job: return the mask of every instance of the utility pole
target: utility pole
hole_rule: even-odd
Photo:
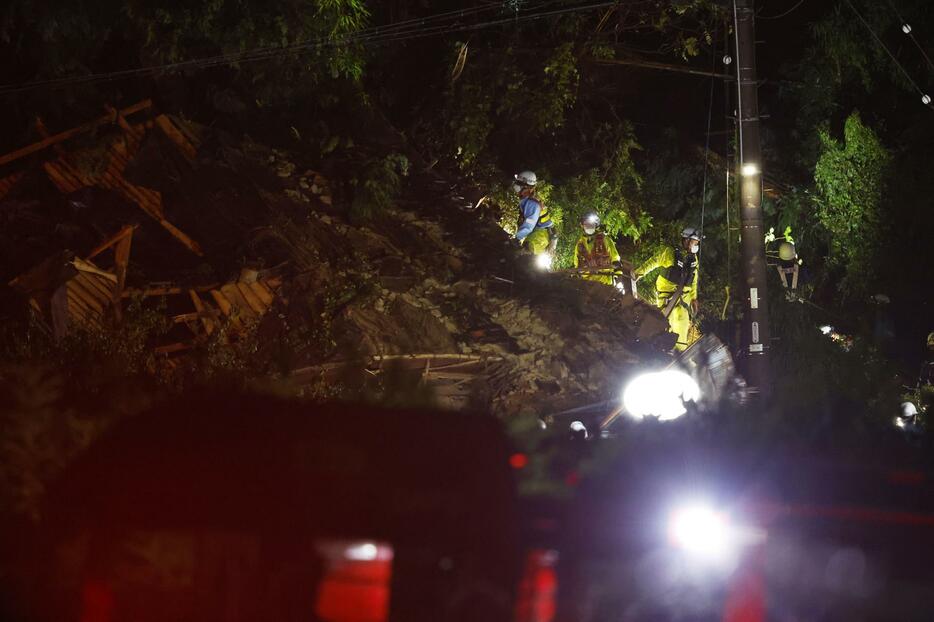
[[[771,390],[770,365],[770,334],[768,320],[765,243],[761,203],[762,193],[762,165],[758,107],[755,45],[754,0],[733,0],[734,23],[736,44],[738,151],[738,177],[740,192],[741,258],[744,283],[743,361],[748,385],[761,404],[768,400]]]

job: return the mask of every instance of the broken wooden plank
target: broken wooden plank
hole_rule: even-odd
[[[200,313],[205,312],[205,306],[198,293],[191,289],[189,291],[189,295],[196,310]],[[205,330],[208,335],[212,334],[215,327],[214,322],[210,317],[202,316],[201,320]]]
[[[235,283],[229,283],[221,286],[220,291],[231,304],[237,307],[242,317],[245,319],[255,317],[251,307],[237,287]]]
[[[94,309],[75,292],[75,288],[74,283],[70,282],[65,285],[67,304],[67,310],[70,320],[77,320],[81,324],[89,325],[94,323],[92,318],[98,315],[97,311]]]
[[[191,344],[183,342],[177,342],[175,343],[169,344],[161,346],[157,346],[154,350],[156,354],[169,354],[180,351],[186,350],[191,348],[193,346]]]
[[[78,270],[90,273],[95,274],[116,284],[117,279],[116,275],[102,270],[90,262],[77,257],[75,257],[69,262]]]
[[[115,118],[111,113],[97,119],[66,131],[47,137],[42,140],[4,155],[0,157],[0,166],[37,152],[55,144],[62,142],[80,134],[94,129],[101,125],[116,122]],[[147,99],[119,111],[119,114],[126,116],[147,108],[151,107],[152,101]]]
[[[138,224],[133,224],[129,225],[125,225],[116,233],[103,241],[85,256],[86,259],[91,259],[119,242],[124,238],[132,234],[139,226]]]
[[[82,283],[82,277],[80,274],[66,283],[70,294],[72,294],[87,307],[101,316],[103,315],[106,302],[102,303],[96,296],[92,286]]]
[[[96,275],[87,275],[87,281],[95,290],[100,298],[110,300],[113,295],[113,288],[111,282],[100,278]]]
[[[50,162],[44,162],[43,167],[50,179],[60,192],[67,194],[74,192],[84,187],[83,182],[74,178],[68,173],[54,163]]]
[[[157,296],[176,295],[186,293],[191,290],[198,292],[205,292],[220,287],[217,283],[208,285],[184,287],[171,285],[150,287],[143,289],[126,289],[122,294],[123,298],[135,296],[148,297]]]
[[[219,316],[217,311],[212,309],[207,309],[203,311],[198,311],[174,315],[169,319],[174,323],[183,323],[194,322],[199,320],[203,320],[206,318],[210,320],[216,319]]]
[[[249,286],[253,292],[266,308],[270,307],[274,301],[274,294],[260,281],[255,281],[257,282],[250,283]]]
[[[246,300],[252,310],[259,316],[263,315],[267,308],[255,294],[248,284],[240,283],[235,283],[236,286],[245,300]]]
[[[193,160],[196,157],[197,151],[195,147],[175,124],[164,114],[159,114],[155,120],[156,126],[172,141],[189,160]]]
[[[112,106],[108,104],[105,105],[105,109],[108,113],[113,115],[118,125],[130,136],[138,141],[142,139],[142,129],[136,129],[127,122],[123,114]]]
[[[215,302],[234,327],[238,331],[243,331],[244,327],[233,307],[230,302],[218,289],[212,289],[210,293]]]

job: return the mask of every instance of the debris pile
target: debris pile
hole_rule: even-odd
[[[0,158],[0,213],[6,247],[18,249],[2,275],[28,302],[57,337],[76,327],[103,329],[120,322],[126,300],[158,301],[173,329],[154,346],[167,363],[221,334],[226,341],[255,340],[256,367],[289,380],[300,391],[341,388],[346,395],[387,388],[391,378],[401,378],[437,406],[491,410],[502,415],[547,412],[614,397],[621,381],[635,366],[664,363],[672,340],[665,321],[654,308],[603,285],[539,271],[507,243],[507,236],[493,219],[468,208],[450,181],[426,170],[410,174],[395,207],[377,212],[364,225],[353,221],[333,193],[333,183],[300,156],[238,140],[153,111],[146,101],[76,129],[43,137],[39,143]],[[78,136],[86,143],[102,154],[96,171],[80,164]],[[132,123],[132,114],[149,116]]]

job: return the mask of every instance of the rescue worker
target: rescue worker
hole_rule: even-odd
[[[525,244],[533,254],[538,255],[547,251],[553,254],[557,244],[557,234],[554,223],[551,219],[548,210],[540,200],[535,195],[535,187],[537,183],[537,175],[531,171],[524,171],[515,175],[515,181],[512,188],[519,196],[519,208],[521,220],[514,238],[521,244]]]
[[[581,276],[585,279],[603,283],[610,285],[614,285],[613,269],[620,267],[620,256],[612,239],[599,230],[600,220],[596,213],[590,212],[581,216],[580,223],[582,233],[574,248],[573,262],[574,267],[586,271]]]
[[[800,269],[800,264],[794,244],[784,240],[779,246],[778,252],[779,256],[779,262],[776,267],[784,289],[794,292],[798,289]]]
[[[698,310],[698,276],[699,268],[697,256],[701,237],[697,229],[688,226],[681,232],[681,242],[679,246],[665,248],[635,272],[636,280],[658,268],[662,268],[656,279],[656,305],[668,318],[670,330],[679,336],[675,349],[683,352],[696,338],[690,334],[694,316]]]

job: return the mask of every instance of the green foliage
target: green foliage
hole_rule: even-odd
[[[825,313],[806,305],[784,300],[780,288],[770,291],[770,318],[772,335],[781,337],[773,344],[772,367],[775,372],[775,399],[777,407],[798,429],[794,434],[801,436],[816,434],[865,434],[871,426],[889,427],[902,390],[898,378],[893,374],[892,365],[865,338],[857,336],[851,345],[840,343],[820,334],[818,326],[828,322],[836,323],[839,318],[828,317]]]
[[[456,95],[452,96],[450,107],[446,112],[449,135],[448,142],[453,152],[453,158],[462,170],[470,170],[478,165],[486,149],[489,135],[493,128],[493,122],[490,116],[493,100],[491,89],[482,83],[462,79],[457,86]]]
[[[640,148],[629,126],[624,126],[616,143],[602,167],[596,167],[554,184],[546,181],[547,175],[541,173],[535,196],[546,205],[559,233],[559,238],[554,267],[563,268],[572,266],[574,246],[580,234],[580,217],[593,210],[601,217],[603,230],[614,239],[623,236],[637,240],[652,227],[652,219],[641,207],[641,191],[642,178],[636,170],[631,157],[633,151]],[[503,207],[500,225],[511,235],[515,234],[519,220],[518,201],[508,184],[500,184],[491,195],[492,202]]]
[[[242,122],[244,114],[272,105],[321,104],[336,88],[322,89],[322,85],[342,81],[359,82],[365,63],[364,47],[344,40],[367,25],[370,14],[363,0],[286,0],[272,4],[256,0],[126,0],[81,0],[59,3],[37,3],[30,0],[10,0],[0,11],[0,52],[7,58],[17,58],[15,81],[27,81],[138,69],[176,63],[184,64],[134,82],[130,92],[141,92],[148,96],[162,84],[171,85],[164,104],[212,108],[211,112],[232,115]],[[102,101],[117,103],[127,97],[126,79],[75,85],[64,91],[65,97],[49,98],[47,92],[26,93],[28,113],[41,112],[48,119],[67,112],[57,109],[74,96],[87,111],[99,112]],[[260,62],[238,62],[232,55],[257,50],[269,52]],[[178,75],[192,79],[183,91],[173,87]],[[190,62],[208,58],[216,62],[206,67]]]
[[[567,42],[558,46],[543,68],[543,76],[539,78],[541,95],[532,94],[522,115],[531,131],[540,133],[560,127],[564,124],[566,113],[576,102],[579,74],[573,43]]]
[[[180,5],[167,0],[157,1],[131,0],[123,5],[123,12],[131,25],[142,31],[149,57],[165,62],[173,62],[190,58],[197,47],[211,47],[223,54],[235,53],[258,48],[281,48],[310,41],[323,39],[338,41],[364,27],[370,13],[361,0],[290,0],[272,5],[241,0],[198,0]],[[361,49],[352,45],[314,47],[304,51],[302,57],[294,57],[308,72],[314,64],[324,63],[332,77],[358,78],[362,71]]]
[[[402,187],[402,178],[408,175],[409,165],[408,159],[404,155],[397,153],[391,153],[384,157],[371,159],[364,164],[361,171],[352,181],[356,189],[351,207],[351,214],[358,219],[367,219],[392,207]]]
[[[815,178],[819,194],[817,198],[818,218],[829,234],[830,264],[844,268],[845,273],[839,284],[840,291],[848,295],[866,294],[876,275],[876,259],[884,233],[883,196],[891,159],[890,155],[872,129],[862,123],[858,114],[854,113],[846,120],[843,144],[831,137],[825,129],[820,132],[823,152],[815,168]]]
[[[629,128],[625,128],[618,144],[602,167],[588,170],[556,186],[550,206],[560,213],[560,235],[556,263],[556,267],[569,267],[572,263],[574,246],[580,234],[579,220],[581,216],[590,211],[596,212],[600,217],[604,231],[614,239],[623,236],[637,240],[652,226],[652,219],[641,207],[641,194],[642,178],[636,170],[631,157],[632,151],[640,148]]]
[[[160,308],[145,308],[140,300],[132,299],[124,312],[124,320],[114,328],[74,328],[62,339],[55,339],[46,327],[33,318],[25,325],[9,324],[0,336],[0,363],[11,364],[27,363],[45,365],[62,370],[83,386],[89,386],[130,375],[146,373],[155,367],[155,360],[150,340],[164,333],[171,327]]]

